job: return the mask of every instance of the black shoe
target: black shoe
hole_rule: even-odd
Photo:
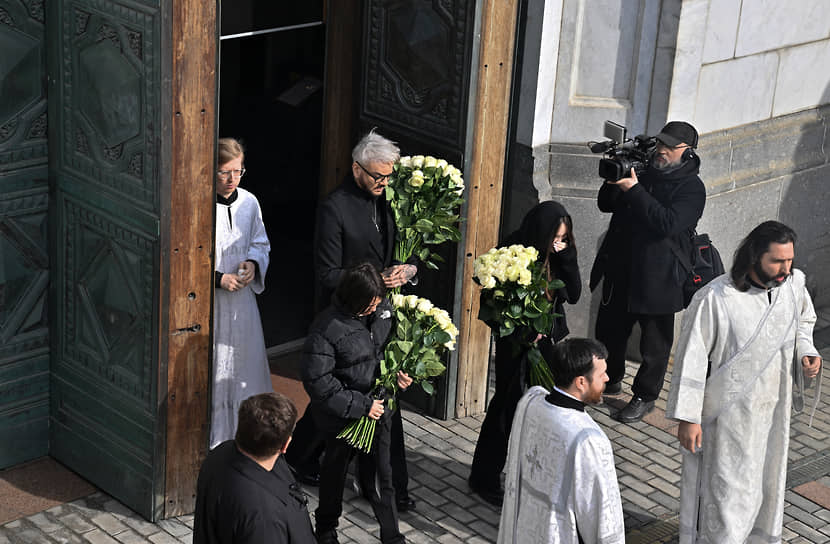
[[[319,487],[320,483],[320,477],[319,473],[297,473],[296,476],[297,480],[302,483],[310,486]]]
[[[336,530],[327,530],[329,531],[317,532],[316,536],[318,544],[339,544],[337,535]]]
[[[398,498],[396,500],[397,512],[407,512],[415,509],[416,502],[412,498],[408,497]]]
[[[640,421],[643,417],[654,409],[654,401],[644,401],[641,397],[634,396],[628,404],[615,415],[615,420],[625,423],[630,423]]]
[[[608,395],[617,395],[621,393],[622,389],[622,385],[621,381],[619,382],[607,382],[604,390],[603,394]]]
[[[504,492],[500,486],[494,488],[478,485],[471,477],[468,482],[471,491],[475,493],[489,504],[500,507],[503,503]]]

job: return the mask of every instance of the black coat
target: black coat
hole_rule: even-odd
[[[545,259],[559,224],[563,218],[569,215],[562,205],[554,201],[546,201],[535,206],[525,215],[519,228],[508,236],[498,247],[503,247],[515,244],[535,247],[539,252],[539,259]],[[564,311],[564,303],[575,304],[580,298],[582,286],[577,260],[577,251],[575,246],[571,245],[561,252],[550,252],[548,262],[552,277],[563,281],[564,287],[556,290],[553,309],[559,316],[555,318],[549,337],[557,343],[569,333]]]
[[[374,313],[364,318],[352,316],[334,303],[317,316],[311,326],[305,343],[301,368],[303,384],[311,400],[310,407],[316,423],[323,432],[339,432],[350,421],[368,414],[373,402],[370,392],[380,372],[380,363],[387,338],[390,334],[393,321],[391,304],[387,299],[383,299]]]
[[[380,272],[392,264],[396,230],[391,209],[384,195],[375,198],[357,185],[350,175],[320,204],[317,214],[314,247],[314,262],[316,293],[316,307],[324,308],[330,304],[332,295],[338,284],[344,269],[362,262],[371,262]],[[374,221],[375,217],[378,223],[377,228]]]
[[[209,453],[202,466],[198,477],[193,539],[194,544],[311,544],[316,543],[306,505],[306,499],[281,455],[270,472],[240,452],[232,439],[221,444]]]
[[[666,173],[650,168],[631,189],[625,192],[615,185],[603,183],[598,195],[598,206],[601,211],[612,214],[608,231],[592,267],[589,288],[594,289],[603,277],[603,299],[607,300],[612,296],[627,296],[629,312],[639,314],[670,314],[683,309],[682,284],[686,274],[672,250],[668,240],[673,240],[686,255],[691,253],[691,236],[703,212],[706,196],[705,186],[698,176],[700,161],[696,155],[675,170]]]

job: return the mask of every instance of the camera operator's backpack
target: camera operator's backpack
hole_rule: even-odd
[[[682,286],[684,299],[684,308],[688,306],[694,293],[713,279],[725,272],[720,254],[711,241],[707,233],[699,234],[695,231],[691,236],[692,248],[691,255],[685,255],[673,240],[668,239],[671,248],[686,273],[685,279]]]

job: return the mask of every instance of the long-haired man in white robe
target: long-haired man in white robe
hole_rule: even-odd
[[[254,195],[238,186],[245,172],[243,147],[234,138],[221,138],[218,144],[215,262],[213,381],[210,439],[209,443],[211,448],[235,436],[237,415],[241,402],[250,396],[272,391],[272,387],[261,321],[255,296],[264,290],[264,279],[268,268],[270,247],[259,203]]]
[[[533,387],[520,399],[514,418],[509,442],[505,491],[498,538],[498,544],[616,544],[625,542],[622,506],[610,441],[597,424],[585,411],[585,405],[600,403],[608,376],[606,372],[607,349],[598,341],[582,338],[570,338],[554,345],[554,355],[551,369],[557,385],[551,393],[539,386]]]
[[[684,450],[681,488],[680,543],[724,544],[781,542],[791,407],[794,381],[797,388],[820,374],[821,359],[812,342],[812,332],[816,317],[803,273],[792,268],[796,236],[792,229],[774,220],[758,225],[738,246],[730,274],[721,275],[696,294],[684,315],[667,404],[666,416],[679,421],[678,437]]]

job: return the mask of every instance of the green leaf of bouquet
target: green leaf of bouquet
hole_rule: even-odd
[[[431,260],[442,263],[446,262],[444,258],[437,254],[433,253],[431,256]]]
[[[428,248],[424,248],[419,252],[418,257],[421,261],[425,261],[429,258],[430,254],[430,250]]]
[[[430,220],[426,219],[419,219],[415,225],[416,230],[420,232],[430,232],[434,229],[434,224]]]
[[[413,347],[414,343],[410,341],[396,341],[396,345],[402,354],[409,354]]]
[[[415,371],[414,372],[416,376],[424,376],[426,373],[426,365],[423,361],[419,361],[416,365],[415,367]]]
[[[534,319],[542,315],[538,312],[532,310],[528,310],[526,309],[523,314],[526,318]]]
[[[429,395],[433,395],[435,393],[434,386],[428,381],[421,381],[420,384],[425,393]]]
[[[436,264],[431,261],[427,261],[424,263],[426,267],[432,270],[438,270],[439,268]]]
[[[549,316],[547,314],[543,314],[533,320],[533,325],[537,332],[545,333],[549,332],[550,324]]]

